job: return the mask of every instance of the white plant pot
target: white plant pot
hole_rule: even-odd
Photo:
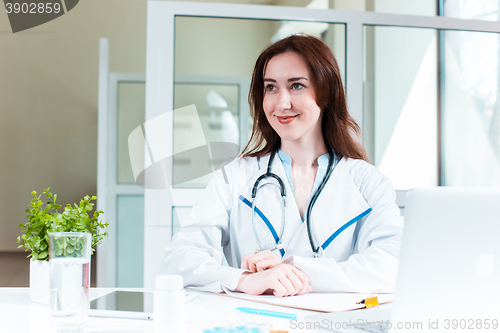
[[[49,261],[38,261],[40,260],[32,261],[30,258],[30,301],[48,305],[49,305],[50,301],[50,276]]]

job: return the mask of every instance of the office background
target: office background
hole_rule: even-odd
[[[40,191],[49,186],[59,195],[58,201],[63,204],[75,202],[86,194],[96,194],[97,170],[97,122],[99,37],[109,38],[110,72],[145,73],[147,0],[84,0],[76,8],[60,18],[24,32],[12,34],[6,14],[0,14],[0,48],[2,52],[0,67],[1,132],[0,149],[0,212],[0,253],[18,251],[15,241],[20,231],[18,225],[25,220],[25,213],[32,190]],[[372,162],[392,179],[397,189],[403,190],[418,186],[448,185],[465,186],[500,186],[500,114],[497,108],[499,41],[497,34],[448,32],[443,35],[433,29],[366,27],[365,32],[364,105],[365,123],[363,127],[366,146]],[[232,22],[220,19],[200,19],[182,18],[177,24],[176,47],[183,52],[176,66],[176,75],[216,75],[248,77],[257,56],[283,26],[281,22],[264,21]],[[244,0],[227,2],[238,3],[327,8],[431,16],[438,15],[438,1],[357,0],[301,1]],[[448,9],[448,16],[498,21],[499,1],[448,1],[441,6]],[[339,37],[344,33],[341,26],[330,25],[325,29],[317,30],[319,35],[327,37],[341,64],[346,60],[341,57],[346,48]],[[123,86],[123,98],[132,111],[140,108],[144,97],[143,84]],[[123,181],[130,182],[126,147],[121,145],[119,152]],[[127,119],[121,118],[122,136],[145,120],[137,116]],[[235,105],[231,91],[221,91],[228,105]],[[189,91],[183,93],[179,90],[175,107],[180,107]],[[142,240],[126,245],[131,251],[142,246]],[[222,59],[238,59],[233,63],[216,61],[222,55]],[[211,113],[207,108],[205,116],[210,119]]]

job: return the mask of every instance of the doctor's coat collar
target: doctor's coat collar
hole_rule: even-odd
[[[316,176],[313,185],[313,189],[308,202],[308,205],[314,193],[317,189],[325,176],[327,172],[328,165],[330,160],[330,156],[327,152],[317,158],[318,168]],[[294,194],[292,171],[292,161],[291,157],[282,150],[278,150],[278,155],[282,162],[283,166],[289,186]],[[334,158],[333,168],[336,166],[337,160],[336,156],[333,152]],[[304,221],[305,217],[302,219]]]

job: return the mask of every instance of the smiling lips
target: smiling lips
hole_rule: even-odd
[[[294,120],[298,115],[293,115],[295,116],[277,116],[278,121],[282,124],[288,124]]]

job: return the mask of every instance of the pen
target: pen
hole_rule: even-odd
[[[297,319],[297,315],[293,314],[280,312],[264,310],[251,308],[237,307],[236,309],[243,312],[255,314],[265,315],[269,316],[280,317],[290,319]]]

